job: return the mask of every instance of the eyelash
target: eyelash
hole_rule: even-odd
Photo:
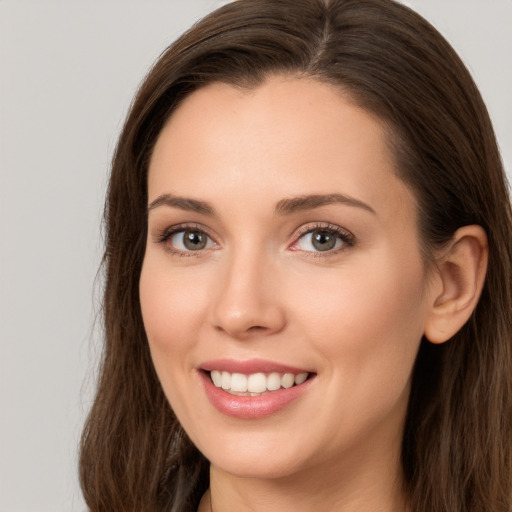
[[[302,250],[307,256],[316,258],[323,257],[329,257],[344,251],[355,245],[355,238],[353,234],[347,230],[336,225],[328,223],[315,223],[302,226],[293,234],[293,243],[288,246],[289,250],[296,251],[301,251],[301,249],[293,249],[305,235],[319,231],[323,232],[329,235],[333,235],[341,241],[341,246],[336,248],[324,251],[310,251]],[[173,236],[181,232],[191,231],[204,234],[216,245],[217,245],[213,238],[205,228],[198,224],[180,224],[165,229],[156,237],[155,242],[164,246],[166,251],[173,255],[181,257],[200,257],[205,255],[206,249],[193,250],[185,251],[178,249],[167,243]]]
[[[355,245],[356,240],[353,234],[347,230],[331,223],[315,223],[302,226],[294,233],[293,237],[294,241],[289,249],[298,251],[301,249],[293,249],[292,247],[298,244],[300,240],[308,234],[318,231],[325,233],[329,235],[333,235],[341,241],[341,247],[336,248],[325,251],[302,251],[309,257],[318,258],[322,258],[336,255],[347,250]]]
[[[171,255],[175,255],[181,257],[200,257],[204,255],[205,250],[189,251],[185,251],[178,249],[167,243],[173,236],[181,232],[185,232],[190,231],[205,234],[211,241],[213,238],[203,226],[196,224],[178,224],[180,225],[173,226],[162,231],[156,238],[155,242],[164,246],[166,251],[168,251]]]

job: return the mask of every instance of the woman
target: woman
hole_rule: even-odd
[[[83,491],[90,510],[223,511],[227,510],[438,511],[511,511],[511,339],[511,208],[497,146],[485,106],[465,67],[445,40],[421,16],[390,0],[240,0],[220,8],[191,29],[162,55],[140,88],[121,135],[114,159],[106,209],[105,349],[97,395],[83,435],[80,467]]]

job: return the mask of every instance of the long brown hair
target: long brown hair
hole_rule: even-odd
[[[304,76],[337,85],[358,105],[377,115],[386,124],[398,175],[411,187],[417,198],[425,261],[431,261],[432,250],[449,240],[460,226],[479,223],[487,232],[491,251],[486,283],[478,305],[468,323],[448,343],[434,346],[423,339],[415,367],[403,442],[402,459],[407,493],[414,512],[510,512],[512,489],[512,216],[506,181],[489,116],[475,84],[453,49],[429,23],[408,8],[390,0],[239,0],[222,7],[198,23],[163,53],[141,85],[125,124],[114,157],[105,211],[106,247],[104,258],[104,319],[105,343],[97,394],[82,436],[80,474],[85,499],[92,511],[196,511],[199,499],[208,486],[208,463],[184,434],[164,395],[153,367],[141,318],[138,284],[146,244],[148,160],[161,129],[182,98],[208,83],[219,81],[242,87],[254,87],[276,72]]]

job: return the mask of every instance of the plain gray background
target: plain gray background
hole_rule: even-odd
[[[39,0],[0,0],[0,512],[64,512],[85,510],[76,477],[77,444],[83,420],[90,404],[101,337],[93,325],[98,303],[94,283],[101,255],[100,221],[109,162],[124,115],[140,80],[159,53],[194,21],[223,2],[218,0]],[[512,0],[404,0],[428,19],[451,41],[473,73],[491,113],[508,173],[512,164]]]

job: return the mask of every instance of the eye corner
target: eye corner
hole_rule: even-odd
[[[303,225],[296,232],[293,237],[293,242],[289,245],[288,250],[295,252],[302,252],[308,257],[326,257],[336,255],[353,247],[356,242],[355,236],[347,229],[332,223],[326,222],[317,222]],[[316,238],[311,238],[316,234]],[[307,237],[311,239],[308,242]]]
[[[203,226],[193,223],[181,223],[160,230],[155,233],[152,238],[153,242],[163,247],[165,251],[173,256],[192,257],[201,257],[206,255],[207,251],[219,249],[219,245],[208,229]],[[186,238],[188,232],[190,238]]]

